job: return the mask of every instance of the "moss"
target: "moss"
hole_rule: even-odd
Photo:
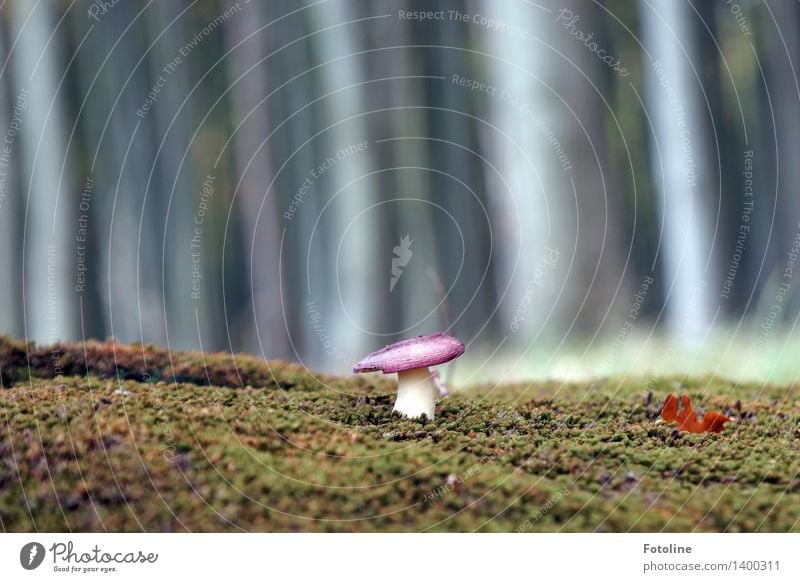
[[[800,531],[800,402],[796,386],[734,384],[715,378],[601,380],[588,385],[551,383],[477,387],[455,393],[438,404],[435,421],[403,419],[392,413],[392,380],[369,376],[339,378],[312,374],[297,365],[223,354],[169,353],[158,347],[97,343],[56,346],[62,376],[54,377],[54,350],[0,339],[0,361],[5,389],[0,391],[0,524],[5,531],[559,531]],[[688,391],[699,407],[727,409],[735,418],[721,434],[683,434],[656,419],[665,393]]]

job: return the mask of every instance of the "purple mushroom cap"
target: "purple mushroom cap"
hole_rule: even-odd
[[[384,373],[391,373],[438,365],[445,363],[461,355],[465,349],[464,344],[457,339],[439,332],[407,339],[394,343],[368,355],[354,366],[353,373],[380,371]]]

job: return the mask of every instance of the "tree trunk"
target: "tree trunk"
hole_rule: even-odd
[[[321,66],[315,72],[320,84],[318,95],[329,95],[319,105],[322,112],[321,135],[317,138],[322,146],[320,164],[334,158],[334,163],[314,185],[314,196],[331,203],[319,221],[327,251],[326,282],[325,288],[312,288],[310,297],[323,305],[322,316],[336,332],[336,351],[344,354],[347,360],[355,359],[376,345],[375,333],[382,331],[385,302],[381,295],[386,283],[380,275],[386,272],[390,257],[379,256],[375,243],[379,239],[380,227],[374,215],[374,204],[378,201],[371,172],[371,154],[374,144],[369,144],[368,117],[364,115],[363,87],[357,85],[363,81],[363,56],[355,54],[360,51],[355,30],[364,24],[345,24],[354,19],[353,3],[348,0],[331,0],[314,6],[308,10],[313,35],[310,39],[317,64],[339,59]],[[345,364],[331,360],[327,368],[341,371],[347,368]],[[366,142],[366,150],[353,152],[353,147]]]
[[[562,281],[568,265],[575,233],[574,228],[563,228],[569,223],[573,196],[570,180],[573,175],[569,138],[561,104],[548,87],[555,85],[566,66],[546,45],[558,42],[551,14],[532,5],[512,0],[499,2],[483,0],[472,4],[474,13],[490,15],[499,21],[510,23],[528,33],[511,36],[483,29],[478,36],[489,55],[482,63],[487,73],[486,83],[496,88],[493,95],[478,95],[477,100],[484,102],[489,124],[478,124],[484,153],[497,170],[486,168],[488,203],[496,245],[496,288],[501,300],[500,319],[502,332],[512,342],[525,347],[541,332],[546,321],[558,322],[569,302],[569,290],[562,292]],[[555,250],[563,263],[552,268],[541,268],[550,253],[547,249]]]
[[[708,146],[700,81],[694,75],[691,64],[702,58],[695,50],[693,17],[687,5],[680,2],[652,3],[642,0],[641,11],[644,44],[651,57],[646,63],[647,106],[653,123],[657,147],[653,148],[652,168],[664,168],[661,175],[656,174],[663,224],[659,259],[665,281],[667,322],[674,331],[680,331],[687,341],[700,341],[712,320],[716,290],[714,274],[711,240],[714,222],[709,219],[708,196],[712,189],[707,158]]]
[[[77,205],[65,142],[64,121],[58,83],[63,73],[58,66],[57,55],[58,45],[47,42],[53,31],[55,3],[13,2],[11,9],[11,28],[17,39],[11,59],[14,83],[26,103],[18,136],[20,167],[24,176],[31,176],[22,183],[26,203],[24,227],[24,244],[23,273],[25,288],[24,308],[26,337],[42,343],[79,338],[74,263],[76,221],[74,209]]]
[[[22,231],[19,227],[23,206],[22,198],[21,177],[16,161],[20,158],[19,145],[3,143],[7,137],[11,138],[8,130],[17,131],[11,125],[14,121],[15,108],[18,116],[23,112],[18,94],[9,79],[9,72],[7,68],[0,78],[3,82],[0,91],[0,143],[4,144],[0,149],[0,271],[3,275],[0,279],[0,334],[21,336],[23,331],[21,310],[22,300],[21,265]],[[0,18],[0,62],[7,63],[9,36],[5,19]]]
[[[245,336],[253,338],[252,348],[269,358],[289,359],[293,357],[284,324],[281,296],[280,249],[281,233],[278,185],[267,191],[274,175],[271,151],[275,140],[264,143],[272,128],[269,117],[269,101],[263,101],[269,90],[268,72],[277,59],[262,60],[270,53],[268,39],[283,22],[261,30],[271,20],[264,17],[267,10],[257,3],[247,7],[248,14],[232,18],[225,30],[226,50],[230,50],[228,72],[231,88],[232,127],[237,128],[233,144],[235,159],[237,189],[234,196],[243,231],[243,266],[249,274],[246,285],[250,294],[251,308],[243,318],[247,323]]]

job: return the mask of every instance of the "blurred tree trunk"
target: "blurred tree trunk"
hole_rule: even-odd
[[[619,173],[614,161],[610,139],[624,139],[612,116],[610,87],[619,82],[627,84],[627,77],[619,77],[619,72],[604,62],[583,43],[569,34],[562,22],[557,22],[558,43],[555,47],[564,53],[563,69],[559,75],[555,85],[563,101],[560,124],[575,171],[571,173],[576,207],[568,212],[576,218],[569,231],[576,233],[576,257],[567,281],[568,288],[575,290],[572,300],[577,319],[574,331],[583,339],[594,340],[598,333],[618,334],[620,318],[631,308],[631,291],[628,272],[632,267],[630,256],[633,234],[623,217],[625,198],[621,192]],[[563,5],[575,15],[581,15],[577,28],[592,33],[603,50],[619,59],[619,53],[605,32],[603,15],[591,0],[569,0]],[[561,192],[562,196],[571,197],[571,192]],[[552,16],[559,16],[560,7]],[[566,272],[567,264],[561,266]]]
[[[442,212],[427,202],[435,202],[437,193],[428,187],[431,182],[428,133],[425,112],[418,107],[424,105],[425,80],[418,77],[424,72],[414,57],[424,57],[426,49],[385,47],[404,47],[416,44],[414,35],[415,23],[394,18],[399,4],[391,0],[380,0],[370,4],[372,16],[391,14],[392,18],[381,18],[370,26],[370,48],[377,50],[368,56],[369,79],[385,79],[366,86],[366,108],[371,111],[387,109],[370,115],[370,128],[376,141],[375,150],[376,160],[381,171],[376,177],[383,204],[380,216],[387,225],[377,246],[386,260],[382,273],[384,285],[376,291],[387,298],[390,319],[386,332],[402,336],[444,329],[452,319],[445,306],[440,306],[440,292],[437,281],[442,279],[441,264],[451,250],[440,248],[434,224],[435,215]],[[412,242],[410,260],[392,286],[391,260],[395,249],[406,235]]]
[[[753,164],[760,173],[767,168],[776,168],[777,197],[775,201],[779,210],[774,224],[765,225],[765,230],[772,230],[771,251],[774,267],[764,275],[774,277],[776,286],[779,282],[786,283],[783,272],[787,265],[787,253],[791,250],[793,240],[800,230],[800,162],[800,88],[798,84],[798,69],[800,65],[800,36],[797,31],[800,24],[800,5],[796,2],[770,2],[763,5],[762,10],[773,14],[762,13],[763,37],[765,41],[760,45],[767,50],[759,57],[765,72],[768,94],[772,102],[766,106],[768,112],[762,122],[768,126],[774,126],[775,141],[768,146],[774,150],[776,146],[774,165]],[[798,282],[795,275],[792,292],[783,308],[782,318],[789,327],[800,308],[800,294],[797,290]],[[775,293],[775,287],[770,285],[767,289],[767,302],[771,303]],[[767,214],[771,214],[764,204],[759,210]]]
[[[606,72],[608,78],[601,86],[608,101],[612,103],[614,119],[607,118],[609,129],[608,147],[617,177],[621,222],[620,252],[631,254],[631,262],[628,266],[628,285],[633,280],[640,281],[655,274],[661,220],[655,186],[650,167],[652,142],[648,114],[640,100],[643,96],[643,68],[648,67],[641,57],[641,23],[637,4],[633,2],[613,6],[613,19],[604,11],[596,21],[605,23],[601,42],[608,45],[607,52],[618,59],[627,72],[625,77],[609,68]],[[662,311],[663,299],[660,279],[657,284],[651,285],[637,317],[636,326],[640,332],[648,331],[641,326],[651,327],[655,319],[649,317]],[[619,300],[626,309],[630,309],[636,290],[621,289]],[[620,331],[620,319],[616,319],[614,334]]]
[[[22,200],[21,175],[15,162],[21,156],[18,144],[11,147],[11,151],[0,159],[0,274],[0,333],[21,336],[23,331],[21,306],[22,300],[21,267],[22,232],[19,227],[23,208]],[[18,97],[14,90],[10,81],[10,72],[7,67],[0,75],[0,139],[5,141]],[[5,14],[0,13],[0,63],[7,63],[9,45],[13,41],[9,35]]]
[[[720,225],[713,243],[719,260],[720,274],[727,271],[733,256],[738,253],[739,229],[744,206],[753,199],[745,198],[742,176],[745,150],[752,149],[752,143],[747,145],[744,130],[753,138],[751,127],[743,128],[742,121],[747,114],[741,108],[748,98],[752,84],[756,78],[751,64],[748,77],[735,79],[736,86],[731,88],[729,68],[746,66],[741,59],[733,59],[731,46],[743,39],[745,44],[735,51],[750,58],[749,40],[741,34],[727,4],[693,2],[690,17],[696,24],[696,54],[718,56],[720,42],[722,54],[719,58],[702,58],[693,63],[702,82],[702,89],[707,105],[709,143],[707,181],[708,185],[707,202],[709,209],[719,208],[717,219]],[[712,300],[716,294],[724,316],[740,312],[742,306],[752,299],[753,281],[751,270],[753,263],[761,263],[755,245],[756,233],[749,231],[729,295],[722,295],[722,281],[711,280]],[[720,29],[719,15],[732,30]],[[737,92],[729,95],[726,103],[726,90]]]
[[[262,60],[270,53],[268,39],[276,33],[275,28],[288,25],[279,23],[264,30],[258,30],[272,20],[264,16],[274,16],[266,5],[254,4],[247,8],[248,14],[232,18],[225,29],[226,50],[231,50],[227,68],[231,92],[232,127],[238,128],[234,137],[235,179],[239,184],[235,201],[243,228],[244,262],[249,275],[246,286],[251,295],[251,309],[245,316],[248,331],[244,331],[246,337],[252,337],[248,344],[269,358],[289,359],[293,356],[284,324],[281,297],[280,249],[281,233],[278,185],[267,191],[274,174],[271,152],[273,141],[263,143],[272,129],[269,117],[269,102],[263,101],[268,92],[267,72],[277,59]]]
[[[356,358],[375,346],[374,332],[381,330],[385,304],[381,291],[385,286],[384,276],[391,257],[381,257],[376,246],[381,226],[369,215],[377,199],[373,179],[370,175],[373,144],[368,144],[366,150],[336,161],[325,173],[325,180],[315,182],[313,195],[318,196],[327,203],[336,196],[319,223],[323,231],[327,250],[326,287],[312,290],[312,294],[323,306],[322,315],[336,333],[334,340],[337,350],[350,358]],[[365,68],[358,41],[356,24],[345,24],[354,19],[352,2],[348,0],[329,0],[308,9],[313,35],[310,40],[316,64],[338,59],[322,66],[314,72],[320,83],[318,95],[329,95],[319,104],[324,116],[319,129],[324,131],[317,139],[322,145],[322,158],[336,158],[337,152],[369,140],[368,117],[364,116],[363,86],[357,85],[365,80],[362,72]],[[341,370],[347,366],[333,363],[335,368]]]
[[[717,289],[711,243],[714,222],[709,218],[708,198],[713,183],[709,178],[710,167],[707,157],[709,147],[705,133],[705,120],[700,81],[694,75],[691,65],[704,57],[697,52],[695,35],[696,23],[688,5],[680,2],[653,3],[644,0],[640,3],[644,44],[652,58],[646,65],[646,102],[653,124],[658,147],[653,149],[652,168],[663,168],[662,175],[656,174],[663,224],[659,258],[665,279],[667,324],[682,332],[687,341],[700,341],[711,322]]]
[[[154,84],[160,75],[166,80],[157,102],[148,114],[148,121],[155,129],[155,168],[141,213],[157,228],[156,251],[153,255],[141,253],[137,267],[142,271],[152,269],[160,271],[161,284],[159,290],[164,307],[160,322],[170,346],[175,349],[221,349],[225,344],[222,337],[219,310],[222,302],[218,287],[218,277],[208,276],[220,264],[215,259],[214,233],[221,231],[224,220],[220,215],[221,180],[213,179],[213,195],[204,200],[207,206],[197,248],[191,247],[205,177],[216,174],[210,166],[198,171],[195,161],[200,134],[192,141],[195,128],[193,110],[194,97],[202,94],[198,88],[190,95],[194,82],[193,70],[205,73],[208,66],[201,62],[205,45],[213,42],[213,36],[207,36],[175,66],[167,68],[196,33],[219,15],[219,10],[207,6],[179,15],[185,8],[181,3],[156,2],[147,10],[145,23],[149,39],[155,40],[169,22],[169,27],[152,48],[148,56],[151,64],[150,81]],[[192,252],[198,252],[202,276],[199,293],[193,297]],[[226,22],[226,26],[237,20],[235,16]]]
[[[27,201],[24,228],[25,336],[43,344],[60,339],[70,340],[81,336],[78,325],[74,262],[76,222],[74,210],[77,205],[70,164],[64,146],[65,142],[64,121],[58,83],[63,73],[59,67],[57,43],[48,43],[56,20],[54,3],[14,2],[11,7],[11,28],[17,39],[11,59],[14,84],[19,92],[25,92],[26,107],[22,115],[21,130],[17,135],[22,174],[31,178],[21,181]]]
[[[502,296],[500,315],[502,330],[515,343],[526,346],[540,332],[545,321],[555,322],[566,316],[569,293],[561,293],[561,283],[568,266],[571,252],[569,247],[577,234],[568,226],[573,196],[570,180],[572,173],[561,164],[554,148],[555,139],[569,158],[575,154],[569,149],[569,134],[574,130],[561,121],[565,116],[562,105],[548,88],[555,85],[566,66],[546,45],[558,42],[552,15],[536,7],[514,0],[472,2],[473,13],[486,14],[527,31],[527,38],[522,34],[511,37],[498,32],[483,31],[481,37],[490,56],[484,63],[488,83],[497,88],[494,95],[485,97],[488,123],[479,126],[484,151],[497,170],[487,168],[488,202],[496,244],[496,285],[498,294]],[[558,271],[540,268],[542,260],[548,256],[548,248],[558,251],[562,264],[557,266]],[[522,314],[520,309],[527,301],[529,305]]]
[[[773,275],[777,253],[775,246],[775,218],[781,214],[776,205],[779,197],[776,167],[776,113],[767,79],[771,64],[766,57],[770,40],[779,43],[774,23],[765,9],[765,5],[757,6],[743,7],[748,22],[755,25],[752,35],[745,36],[730,18],[728,6],[719,6],[720,14],[719,23],[727,22],[734,32],[725,36],[728,40],[723,49],[729,55],[739,54],[747,58],[727,58],[736,83],[728,100],[734,112],[729,117],[736,116],[735,123],[742,124],[743,116],[747,135],[746,148],[753,151],[753,214],[751,218],[752,229],[748,236],[744,264],[747,271],[741,274],[749,283],[743,286],[736,275],[736,287],[744,286],[747,293],[755,292],[747,313],[753,316],[753,326],[758,328],[774,302],[775,290],[770,279]],[[741,149],[734,161],[737,198],[740,208],[735,220],[740,221],[742,203],[745,199],[745,182],[743,156]],[[784,84],[787,76],[776,70],[776,83]],[[763,28],[763,34],[758,34],[759,23]],[[742,113],[737,107],[740,102]]]
[[[333,338],[331,346],[326,346],[322,334],[330,331],[329,311],[318,312],[327,298],[319,291],[330,287],[330,245],[326,242],[323,228],[316,222],[328,201],[325,191],[318,184],[306,190],[301,204],[290,221],[283,215],[310,176],[310,170],[329,154],[326,144],[319,137],[311,139],[320,129],[327,115],[321,104],[324,100],[313,67],[320,62],[311,58],[311,42],[294,42],[312,32],[307,8],[292,0],[269,3],[264,9],[269,22],[275,22],[267,31],[267,52],[273,56],[264,65],[271,73],[266,80],[268,93],[272,94],[268,102],[268,116],[271,121],[269,147],[277,171],[278,164],[283,168],[275,178],[271,194],[278,215],[280,231],[285,233],[281,273],[284,277],[283,315],[291,333],[294,357],[302,357],[303,363],[316,369],[348,369],[341,363],[346,359]]]
[[[167,340],[164,332],[161,270],[158,264],[163,238],[163,214],[153,209],[157,202],[160,180],[160,168],[154,167],[155,139],[153,135],[152,108],[142,119],[137,114],[152,87],[151,78],[147,73],[147,59],[137,65],[145,47],[131,31],[123,33],[137,13],[128,3],[115,5],[114,17],[105,19],[91,31],[76,62],[80,102],[86,101],[79,120],[84,135],[87,173],[96,182],[91,202],[90,235],[97,250],[97,260],[89,265],[90,283],[101,300],[96,305],[84,298],[85,312],[94,311],[94,319],[102,323],[103,335],[109,334],[124,342],[141,341],[163,344]],[[73,34],[77,39],[84,35],[87,24],[84,13],[71,16]],[[145,190],[152,171],[150,202],[145,206]],[[133,28],[143,26],[147,16],[141,16]]]
[[[425,79],[426,124],[429,137],[426,166],[432,170],[425,172],[430,201],[437,206],[430,208],[432,228],[430,232],[439,260],[432,275],[440,282],[425,281],[430,296],[427,305],[434,306],[439,302],[438,292],[446,291],[453,332],[467,339],[493,340],[488,334],[493,331],[491,316],[496,305],[496,296],[491,282],[493,262],[497,257],[497,232],[493,232],[486,208],[488,203],[484,175],[487,170],[480,156],[480,142],[475,120],[476,113],[471,91],[452,82],[454,74],[466,77],[472,76],[469,48],[469,26],[462,22],[446,20],[413,25],[418,31],[417,42],[425,46],[420,54],[422,72],[429,77]],[[425,4],[419,1],[414,8],[425,9]]]

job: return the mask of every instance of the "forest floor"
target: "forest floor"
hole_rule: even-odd
[[[0,338],[0,528],[4,531],[608,531],[800,531],[800,392],[797,386],[737,384],[716,378],[637,378],[580,384],[542,383],[471,387],[442,399],[433,422],[402,419],[392,413],[394,380],[377,376],[339,377],[313,374],[296,365],[264,361],[250,356],[169,352],[153,346],[89,343],[40,348]],[[685,434],[659,419],[662,400],[667,393],[688,393],[697,407],[726,411],[734,418],[721,434]]]

